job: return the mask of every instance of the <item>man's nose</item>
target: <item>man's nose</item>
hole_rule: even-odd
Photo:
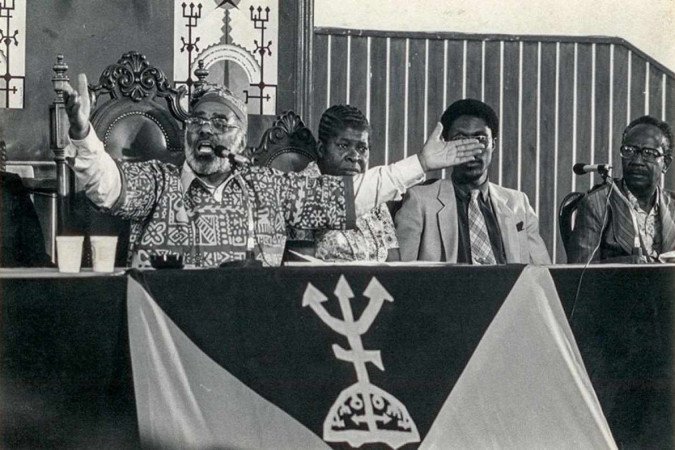
[[[347,154],[346,159],[351,162],[358,162],[360,159],[360,155],[358,151],[354,148],[350,148]]]
[[[199,135],[213,135],[214,131],[211,122],[205,122],[200,126],[199,131]]]
[[[631,160],[631,163],[634,164],[639,162],[639,164],[643,164],[646,162],[645,160],[643,151],[639,150],[633,156]]]

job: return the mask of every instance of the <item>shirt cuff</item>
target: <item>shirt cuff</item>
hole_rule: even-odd
[[[78,155],[86,156],[90,154],[94,154],[104,150],[102,147],[102,143],[96,134],[94,130],[92,125],[90,123],[88,133],[83,139],[76,139],[70,138],[71,143],[76,147],[78,151]]]

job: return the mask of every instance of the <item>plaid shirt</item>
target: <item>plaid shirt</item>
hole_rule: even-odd
[[[122,192],[118,200],[110,209],[110,213],[132,220],[130,244],[130,264],[134,267],[148,267],[150,254],[182,254],[186,265],[210,267],[232,260],[239,260],[245,258],[248,233],[247,201],[252,207],[254,220],[255,257],[271,267],[280,265],[286,238],[287,225],[310,229],[325,228],[344,228],[349,225],[348,211],[353,211],[346,202],[353,202],[348,178],[325,176],[318,178],[282,173],[268,168],[250,167],[239,172],[249,192],[248,199],[236,177],[230,176],[218,189],[223,195],[214,195],[198,177],[188,177],[189,185],[185,186],[185,179],[179,167],[157,161],[138,163],[118,163],[122,179]]]

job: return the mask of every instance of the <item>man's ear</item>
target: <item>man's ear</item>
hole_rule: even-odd
[[[245,133],[244,132],[241,141],[241,151],[245,151],[246,150],[247,142],[247,134]]]
[[[325,155],[325,148],[322,142],[320,141],[317,142],[316,151],[318,159],[319,160],[323,159]]]
[[[669,167],[672,162],[672,155],[666,155],[664,158],[664,167],[662,171],[664,174],[668,171]]]

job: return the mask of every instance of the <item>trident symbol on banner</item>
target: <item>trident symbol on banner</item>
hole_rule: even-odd
[[[355,321],[350,301],[355,296],[343,275],[341,276],[334,292],[339,301],[342,319],[331,316],[321,303],[328,300],[326,296],[309,282],[303,296],[302,307],[309,306],[327,326],[336,332],[347,337],[351,349],[345,349],[335,343],[331,348],[337,358],[354,364],[358,382],[343,390],[330,409],[323,426],[323,439],[328,442],[346,442],[353,447],[359,447],[365,443],[381,442],[395,448],[420,440],[418,431],[405,406],[393,396],[370,382],[366,363],[372,363],[381,370],[385,370],[379,350],[365,350],[360,336],[367,332],[379,313],[385,301],[394,302],[393,298],[384,288],[376,278],[372,279],[362,295],[370,300],[359,319]]]

